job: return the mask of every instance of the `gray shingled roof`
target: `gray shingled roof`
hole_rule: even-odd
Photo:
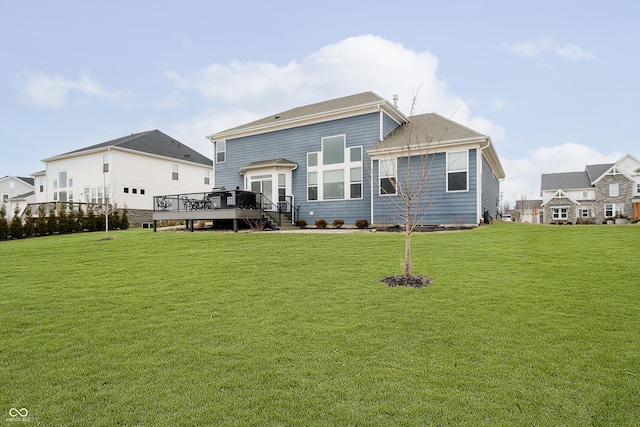
[[[591,183],[592,183],[605,173],[605,172],[615,165],[611,163],[608,164],[587,165],[585,169],[587,173]]]
[[[592,187],[589,177],[586,171],[580,172],[572,172],[560,173],[542,174],[541,179],[541,190],[543,191],[547,190],[570,189],[582,189]]]
[[[541,191],[564,189],[562,190],[591,188],[593,185],[591,184],[615,164],[598,164],[596,165],[588,165],[585,167],[585,171],[577,172],[554,173],[548,174],[542,174],[541,179]]]
[[[189,147],[158,130],[141,132],[69,152],[51,158],[61,157],[107,147],[117,147],[156,155],[209,166],[213,166],[213,161],[207,157],[197,152]]]
[[[286,121],[340,110],[369,104],[373,104],[381,102],[387,102],[385,99],[372,92],[365,92],[348,96],[312,104],[295,108],[265,117],[261,119],[226,130],[213,135],[214,136],[220,133],[225,133],[245,130],[277,123],[280,121]]]
[[[32,186],[34,185],[34,178],[32,177],[14,177]],[[8,178],[11,176],[7,175],[1,178],[2,179]]]
[[[486,136],[462,125],[435,113],[430,113],[410,117],[410,123],[398,127],[386,137],[383,141],[379,142],[373,146],[372,150],[385,149],[402,146],[407,144],[407,137],[411,137],[420,136],[420,143],[438,144],[449,141],[473,138],[486,138]]]
[[[252,162],[245,166],[240,169],[240,173],[244,173],[246,171],[262,167],[273,167],[277,166],[288,167],[292,167],[293,170],[297,167],[297,163],[283,158],[277,158],[279,159],[274,159],[258,161]]]

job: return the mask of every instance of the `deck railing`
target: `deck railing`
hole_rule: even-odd
[[[292,200],[292,196],[279,195],[279,200],[276,204],[263,194],[244,190],[227,190],[222,188],[202,193],[190,193],[171,195],[153,196],[153,210],[157,212],[179,212],[208,211],[222,209],[249,210],[260,210],[279,226],[285,218],[293,221],[294,212]]]

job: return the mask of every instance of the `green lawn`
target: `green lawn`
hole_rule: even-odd
[[[10,408],[28,408],[30,425],[111,426],[115,425],[180,426],[200,425],[311,426],[423,425],[446,426],[628,426],[640,423],[640,226],[529,226],[518,224],[499,224],[463,232],[416,234],[413,240],[414,273],[432,276],[436,281],[427,288],[390,288],[377,281],[401,271],[404,237],[399,233],[306,234],[126,231],[109,233],[113,240],[100,240],[104,234],[92,233],[0,242],[0,422],[20,420],[9,416]]]

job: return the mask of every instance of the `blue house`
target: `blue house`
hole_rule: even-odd
[[[412,192],[413,207],[420,209],[413,214],[420,225],[477,225],[486,214],[495,217],[498,209],[499,184],[505,175],[491,138],[436,114],[427,114],[407,117],[392,103],[370,91],[292,109],[208,136],[214,147],[214,187],[263,194],[266,210],[290,211],[291,220],[304,219],[311,225],[318,219],[325,219],[330,225],[334,219],[342,219],[346,225],[362,218],[375,225],[402,224],[403,200]]]

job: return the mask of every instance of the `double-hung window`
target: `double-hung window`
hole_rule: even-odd
[[[177,164],[172,164],[172,180],[178,181],[179,179],[179,165]]]
[[[226,141],[222,140],[224,141],[216,141],[215,146],[216,163],[222,163],[226,162]]]
[[[109,172],[109,155],[107,154],[103,154],[103,173],[105,173]]]
[[[456,152],[447,152],[447,192],[464,191],[468,191],[468,151],[460,151]]]
[[[321,151],[307,153],[307,195],[309,201],[356,199],[362,198],[362,146],[346,147],[346,135],[340,135],[322,138]]]
[[[608,195],[611,197],[615,197],[619,196],[619,185],[618,183],[608,184]]]
[[[205,171],[204,169],[204,185],[210,185],[210,170],[206,169]]]
[[[392,195],[397,194],[396,186],[397,180],[397,158],[386,158],[379,160],[379,171],[380,193],[382,195]]]

